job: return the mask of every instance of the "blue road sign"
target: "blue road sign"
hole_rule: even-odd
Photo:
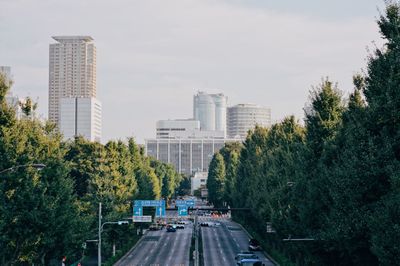
[[[143,216],[143,211],[142,207],[134,206],[133,211],[133,216]]]
[[[163,200],[135,200],[134,202],[134,206],[141,207],[160,207],[165,206],[165,201]]]
[[[155,217],[164,217],[166,216],[166,212],[165,205],[164,206],[156,207]]]
[[[195,205],[195,201],[193,200],[176,200],[175,204],[179,207],[179,206],[194,207]]]
[[[176,200],[175,202],[176,206],[186,206],[186,201],[184,200]]]
[[[188,216],[188,210],[186,206],[178,206],[178,216]]]
[[[187,206],[192,207],[196,206],[195,205],[195,201],[193,200],[188,200],[186,201],[187,205]]]

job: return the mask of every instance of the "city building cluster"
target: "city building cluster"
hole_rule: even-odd
[[[191,177],[192,191],[206,186],[208,168],[214,153],[221,149],[226,142],[235,142],[244,140],[249,130],[253,129],[257,125],[267,127],[271,126],[271,112],[269,108],[264,107],[253,104],[240,104],[228,107],[227,98],[224,94],[209,94],[200,91],[193,97],[193,117],[188,119],[161,120],[156,122],[156,138],[145,139],[145,151],[147,156],[150,156],[167,163],[174,165],[178,172]]]
[[[266,127],[271,126],[271,112],[269,108],[264,107],[253,104],[239,104],[228,107],[228,99],[223,93],[211,94],[200,91],[193,98],[193,114],[191,118],[185,119],[161,120],[156,122],[156,138],[145,139],[145,150],[147,155],[167,163],[174,165],[178,172],[188,176],[202,176],[194,174],[207,172],[209,164],[215,152],[222,148],[226,142],[243,141],[248,131],[258,125]],[[93,42],[93,38],[89,36],[52,36],[56,42],[49,45],[49,62],[48,119],[55,123],[66,140],[81,136],[91,141],[101,141],[102,119],[102,103],[97,99],[96,76],[96,47]],[[9,93],[7,100],[10,105],[15,107],[18,119],[22,117],[20,103],[24,101]],[[1,66],[0,70],[7,78],[11,80],[11,67]],[[202,183],[205,178],[201,177]]]

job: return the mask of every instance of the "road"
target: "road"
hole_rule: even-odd
[[[138,266],[142,265],[167,266],[185,266],[189,265],[189,254],[190,244],[193,228],[192,224],[185,225],[185,229],[179,229],[175,232],[166,232],[166,230],[154,231],[149,231],[143,237],[135,249],[117,264],[114,266]]]
[[[247,235],[238,224],[226,219],[214,219],[201,217],[200,222],[205,221],[218,222],[222,225],[218,226],[206,227],[201,227],[204,263],[205,266],[213,266],[218,265],[222,266],[227,265],[236,265],[235,256],[240,251],[248,251],[248,241],[249,239]],[[255,252],[266,266],[273,266],[274,264],[265,257],[261,251]]]

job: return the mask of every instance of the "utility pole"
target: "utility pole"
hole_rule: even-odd
[[[101,266],[101,227],[102,215],[101,211],[102,213],[102,205],[100,201],[99,204],[99,220],[98,237],[98,266]]]
[[[199,236],[198,219],[198,208],[196,208],[195,217],[195,266],[199,266],[199,249],[198,244],[199,246],[198,240]]]

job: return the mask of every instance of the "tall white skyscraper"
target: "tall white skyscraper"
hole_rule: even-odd
[[[233,138],[246,138],[248,130],[253,129],[257,125],[265,127],[271,126],[271,110],[268,108],[260,106],[253,104],[239,104],[228,108],[227,118],[228,116],[227,133],[228,137]]]
[[[88,116],[91,120],[86,120],[89,128],[95,122],[93,119],[99,115],[101,121],[101,104],[96,98],[96,48],[93,42],[93,38],[89,36],[54,36],[53,38],[57,43],[50,44],[49,51],[49,120],[56,123],[61,132],[64,133],[66,138],[72,135],[62,130],[68,130],[65,124],[61,125],[61,116],[65,122],[71,111],[67,106],[71,106],[71,102],[78,100],[76,106],[82,106],[78,103],[85,101],[91,105],[96,106],[100,109],[100,113],[92,113]],[[78,108],[75,110],[78,111],[76,117],[80,117],[79,112],[85,112],[84,109]],[[94,111],[96,109],[90,108],[86,110]],[[92,134],[81,134],[87,136]],[[92,140],[91,136],[87,138]],[[100,132],[101,130],[101,122],[100,124]],[[83,97],[87,100],[82,100]]]
[[[52,37],[57,43],[50,44],[49,55],[49,120],[59,125],[60,109],[60,99],[64,97],[96,97],[96,46],[92,43],[93,39],[89,36],[57,36]]]
[[[194,119],[200,121],[201,130],[221,131],[226,132],[226,115],[227,101],[227,97],[222,94],[208,94],[204,92],[199,92],[194,96],[193,113]]]

